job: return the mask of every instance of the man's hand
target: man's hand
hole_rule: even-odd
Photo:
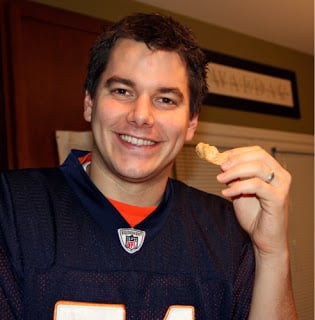
[[[221,167],[223,172],[217,176],[218,181],[227,185],[227,188],[222,191],[223,195],[232,199],[236,215],[242,227],[248,232],[251,237],[257,254],[266,255],[276,255],[284,250],[288,250],[287,229],[288,221],[288,197],[291,181],[291,175],[268,153],[260,147],[248,147],[238,148],[227,151],[228,160]]]
[[[236,215],[240,224],[250,236],[254,247],[256,262],[256,271],[253,296],[249,320],[271,319],[276,320],[280,319],[293,320],[297,319],[291,285],[287,227],[288,229],[288,198],[291,181],[291,175],[268,153],[259,146],[237,148],[226,151],[228,160],[221,165],[222,172],[217,177],[219,182],[226,184],[227,188],[221,191],[223,195],[232,199]]]

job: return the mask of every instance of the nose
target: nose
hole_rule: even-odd
[[[149,96],[143,95],[144,96],[139,96],[133,103],[131,109],[128,114],[128,122],[140,127],[143,126],[149,127],[153,125],[154,121],[153,110],[153,106],[151,100]]]

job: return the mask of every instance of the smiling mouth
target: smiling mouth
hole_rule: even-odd
[[[124,141],[129,143],[133,145],[140,146],[151,146],[155,144],[155,142],[151,140],[141,139],[143,138],[138,138],[127,135],[120,135],[120,138]]]

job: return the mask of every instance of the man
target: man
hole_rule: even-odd
[[[61,168],[51,169],[34,169],[6,172],[1,174],[0,213],[0,285],[0,310],[5,319],[113,319],[297,319],[291,290],[287,234],[288,196],[291,177],[273,157],[259,147],[245,147],[226,151],[227,160],[221,166],[222,171],[217,178],[224,186],[222,193],[233,201],[204,193],[169,178],[173,163],[184,143],[193,138],[203,97],[206,92],[206,61],[190,30],[169,18],[154,14],[136,14],[127,17],[113,26],[98,39],[91,51],[84,103],[84,119],[91,123],[94,143],[91,153],[73,150]]]

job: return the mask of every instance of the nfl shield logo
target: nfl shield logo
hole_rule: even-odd
[[[126,244],[125,242],[126,247],[132,250],[137,248],[138,246],[138,237],[133,236],[135,235],[129,235],[131,236],[126,236]]]
[[[126,251],[131,254],[136,252],[140,250],[143,244],[145,236],[145,231],[140,230],[131,228],[120,228],[122,229],[118,229],[118,233],[120,241],[121,244],[125,251]]]

